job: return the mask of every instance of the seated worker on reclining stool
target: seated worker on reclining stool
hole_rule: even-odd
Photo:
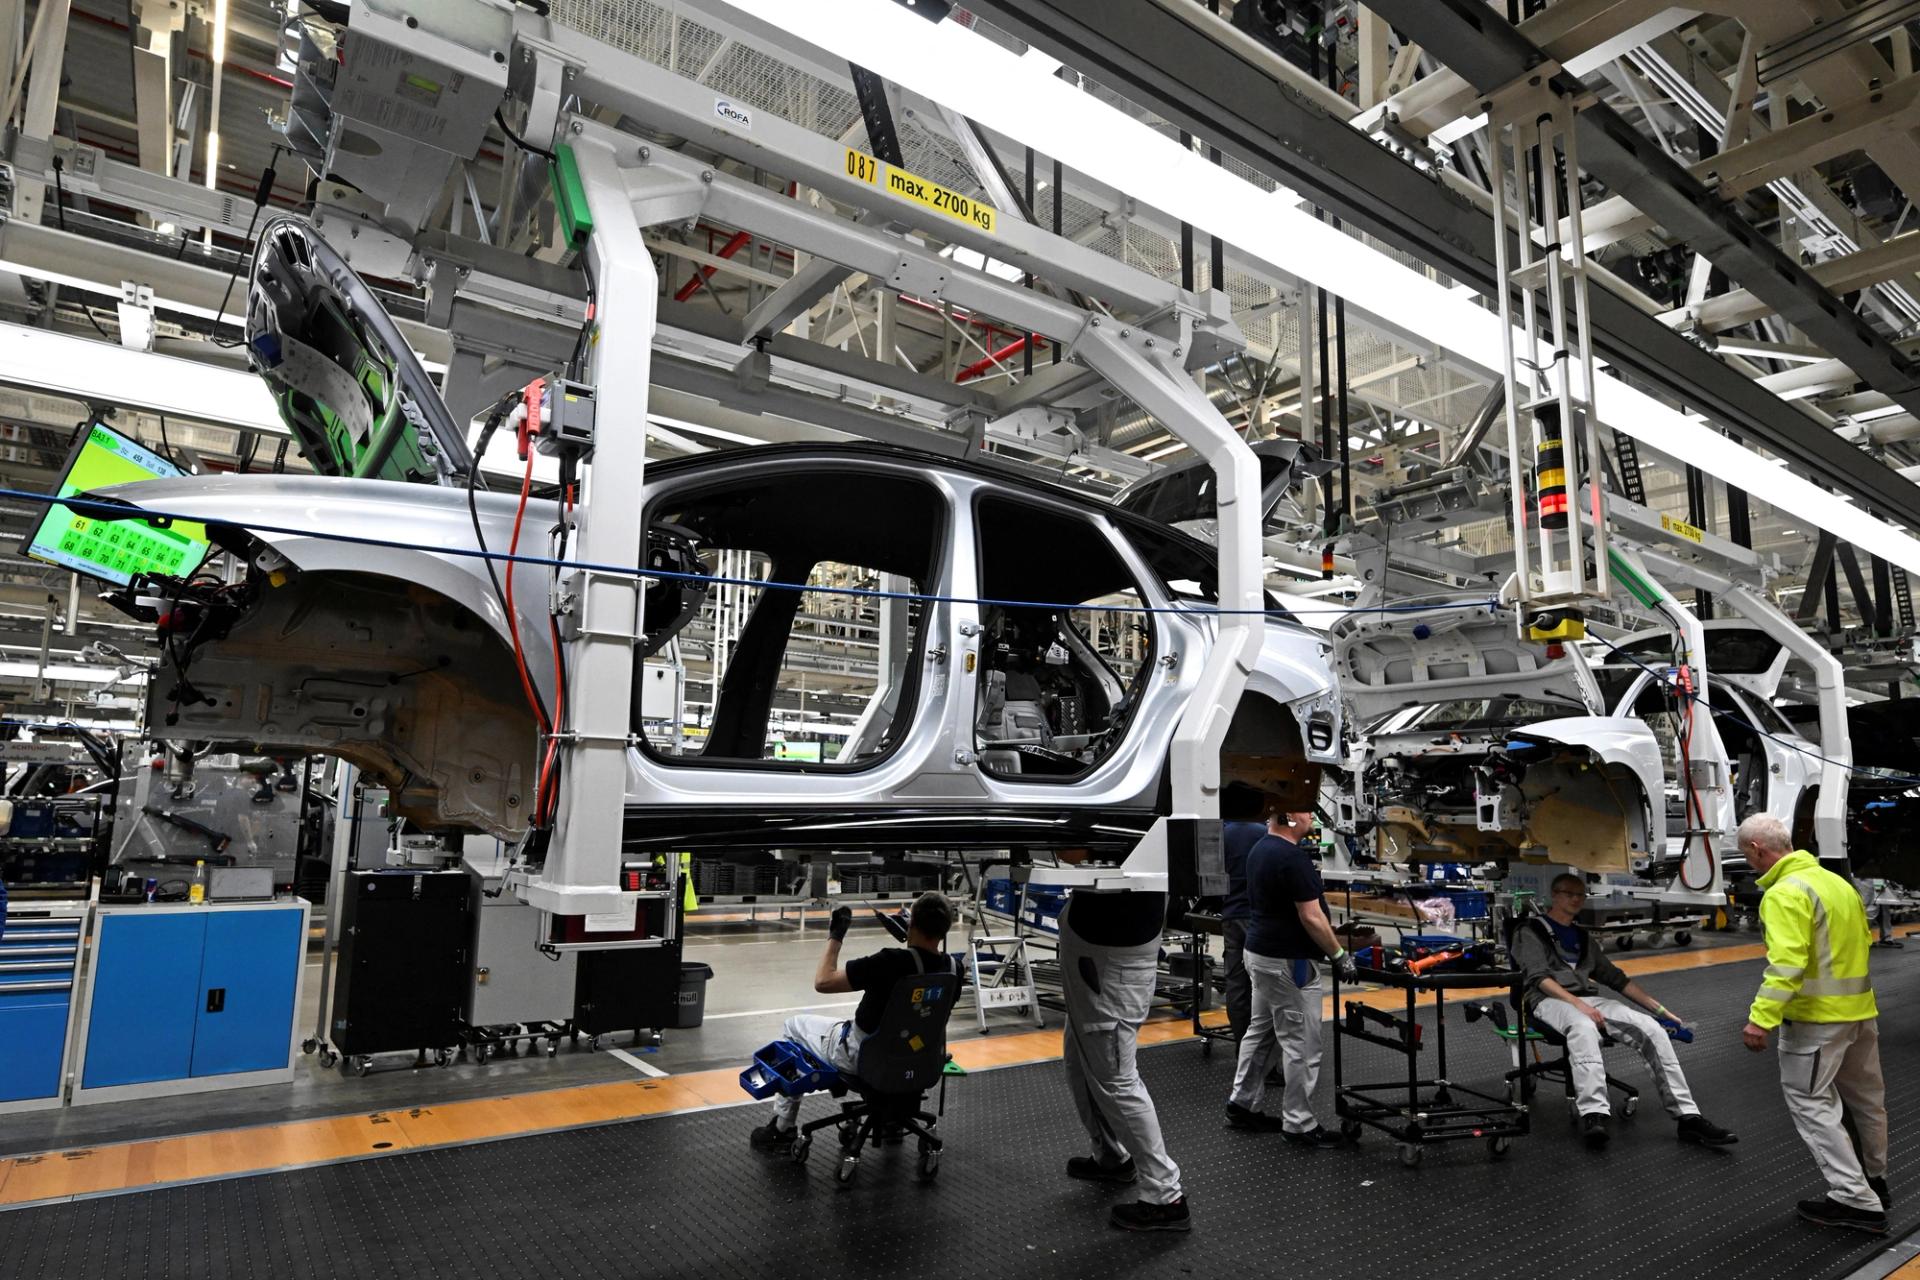
[[[895,983],[925,973],[958,972],[959,961],[942,950],[955,913],[947,897],[937,892],[927,892],[914,901],[909,914],[905,947],[889,947],[851,961],[843,969],[839,964],[840,948],[852,922],[853,909],[842,905],[832,913],[827,944],[816,973],[815,990],[825,994],[859,991],[863,995],[851,1020],[812,1014],[796,1014],[786,1021],[782,1037],[800,1044],[841,1072],[854,1071],[862,1041],[879,1026]],[[792,1149],[801,1097],[779,1097],[771,1120],[750,1133],[754,1149],[783,1152]]]
[[[1708,1121],[1695,1105],[1666,1030],[1652,1015],[1681,1020],[1616,966],[1591,935],[1574,921],[1588,897],[1585,882],[1578,875],[1564,874],[1552,881],[1549,911],[1519,921],[1511,940],[1513,962],[1524,974],[1529,1016],[1559,1032],[1565,1039],[1583,1136],[1590,1149],[1602,1149],[1610,1138],[1611,1110],[1600,1038],[1603,1033],[1636,1049],[1644,1060],[1670,1115],[1677,1121],[1679,1140],[1712,1146],[1736,1143],[1737,1135]]]

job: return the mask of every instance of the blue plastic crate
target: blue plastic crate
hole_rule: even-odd
[[[1406,950],[1422,949],[1432,951],[1461,946],[1470,942],[1470,939],[1452,935],[1431,935],[1404,933],[1399,940],[1399,945]]]
[[[983,897],[986,908],[1004,914],[1013,914],[1018,899],[1011,879],[1000,878],[986,880]]]
[[[1446,886],[1439,891],[1452,901],[1456,920],[1471,920],[1488,918],[1490,910],[1489,894],[1484,890]]]
[[[773,1042],[756,1052],[751,1065],[741,1073],[739,1078],[742,1088],[754,1098],[765,1099],[777,1094],[792,1097],[831,1088],[839,1079],[837,1070],[798,1043],[783,1040]]]

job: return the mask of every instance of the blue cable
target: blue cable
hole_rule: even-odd
[[[915,602],[1109,613],[1174,613],[1228,616],[1290,614],[1383,614],[1481,608],[1494,613],[1498,602],[1493,598],[1421,604],[1315,609],[1228,609],[1217,606],[1176,604],[1171,606],[1047,602],[892,591],[871,588],[837,587],[698,574],[472,548],[443,546],[427,549],[433,554],[525,564],[549,569],[570,568],[644,580],[721,585]],[[392,549],[423,550],[419,545],[383,538],[256,523],[240,526],[230,520],[122,505],[76,496],[66,497],[0,488],[0,496],[20,499],[48,506],[61,505],[108,521],[129,520],[163,521],[244,527],[248,530]]]

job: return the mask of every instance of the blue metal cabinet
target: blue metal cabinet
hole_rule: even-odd
[[[101,913],[97,932],[91,1000],[87,1016],[86,1056],[80,1082],[82,1088],[97,1088],[178,1079],[191,1074],[206,920],[204,912],[157,911],[151,914]]]
[[[102,907],[99,913],[75,1102],[109,1101],[121,1098],[270,1081],[272,1073],[290,1073],[289,1056],[304,952],[306,905],[298,901],[247,906]]]
[[[62,1091],[71,1006],[83,922],[80,913],[42,913],[24,904],[0,936],[0,1110],[35,1104],[58,1105]]]
[[[191,1069],[194,1077],[286,1067],[302,947],[300,910],[279,910],[210,913],[207,918]]]

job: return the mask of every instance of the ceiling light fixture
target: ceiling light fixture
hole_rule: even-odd
[[[1291,190],[1267,192],[1052,73],[1050,57],[1022,57],[949,21],[933,26],[886,0],[729,0],[730,6],[968,116],[984,127],[1059,159],[1063,165],[1346,299],[1349,305],[1435,344],[1494,377],[1504,366],[1498,314],[1306,213]],[[1920,540],[1758,455],[1604,371],[1591,396],[1599,421],[1681,462],[1697,466],[1781,510],[1790,510],[1868,552],[1920,574]]]

